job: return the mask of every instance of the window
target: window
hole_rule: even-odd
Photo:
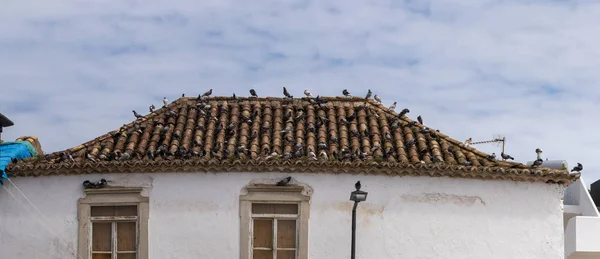
[[[147,250],[148,236],[147,222],[148,218],[148,198],[140,195],[142,188],[105,188],[101,189],[85,189],[87,196],[79,200],[79,254],[82,259],[148,259],[148,254]]]
[[[275,204],[253,203],[252,207],[253,259],[296,259],[297,233],[298,204]]]
[[[310,197],[302,186],[249,186],[245,188],[249,193],[240,196],[241,222],[241,259],[305,259],[309,256],[307,246],[308,236],[309,201]]]
[[[138,213],[136,205],[127,205],[123,206],[92,206],[90,220],[92,225],[92,229],[91,233],[92,237],[92,259],[110,259],[114,258],[121,259],[136,259],[138,236]]]

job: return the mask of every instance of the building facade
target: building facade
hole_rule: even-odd
[[[236,99],[215,97],[203,99],[182,98],[117,130],[71,149],[17,162],[7,168],[11,181],[0,193],[0,258],[139,258],[238,258],[271,259],[342,258],[350,256],[351,218],[352,202],[347,199],[359,179],[369,198],[358,205],[357,258],[564,258],[562,197],[565,186],[578,179],[579,175],[557,170],[534,168],[521,164],[497,160],[464,144],[371,101],[360,98],[291,99],[269,98]],[[108,179],[106,184],[84,188],[82,182]],[[291,181],[277,184],[289,176]]]

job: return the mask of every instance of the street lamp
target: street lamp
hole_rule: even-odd
[[[351,259],[355,259],[355,252],[356,230],[356,211],[358,203],[366,200],[367,196],[368,193],[360,190],[361,186],[361,185],[360,181],[357,181],[355,185],[356,190],[351,192],[350,199],[352,201],[354,201],[354,205],[352,211],[352,231],[351,252]]]

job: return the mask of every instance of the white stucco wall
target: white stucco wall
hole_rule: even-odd
[[[364,190],[369,192],[368,201],[359,205],[357,232],[357,258],[370,259],[424,258],[549,259],[563,259],[562,187],[548,184],[419,177],[397,177],[353,175],[291,174],[297,180],[313,187],[309,233],[309,258],[328,259],[350,258],[351,201],[347,201],[356,181],[361,180]],[[42,218],[9,183],[5,185],[11,192],[0,186],[0,259],[50,258],[63,259],[77,258],[68,252],[77,247],[77,199],[84,195],[81,184],[86,179],[95,180],[105,177],[123,185],[141,185],[149,187],[150,207],[149,235],[150,259],[189,258],[239,259],[239,196],[241,188],[252,180],[264,178],[282,178],[284,174],[254,174],[248,173],[214,174],[148,174],[63,176],[30,178],[14,178],[13,181],[46,216]],[[17,202],[10,193],[22,199]],[[46,229],[40,222],[45,223],[51,230]]]

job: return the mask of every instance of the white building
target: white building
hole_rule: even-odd
[[[352,201],[348,199],[356,181],[362,181],[362,190],[369,192],[367,200],[358,205],[356,258],[489,258],[564,259],[562,198],[565,186],[579,179],[579,174],[544,168],[533,169],[523,164],[500,161],[433,130],[424,130],[422,125],[388,110],[379,104],[359,98],[328,98],[325,104],[312,104],[306,99],[255,98],[234,100],[215,96],[199,106],[194,98],[182,98],[120,129],[68,150],[21,161],[7,168],[11,181],[0,189],[0,258],[120,259],[173,258],[335,259],[350,257]],[[83,189],[83,180],[97,181],[102,178],[112,181],[104,188]],[[289,184],[280,187],[274,184],[289,176],[293,177]]]
[[[597,208],[584,183],[583,179],[578,179],[575,183],[571,184],[565,191],[564,206],[565,247],[565,259],[579,259],[600,258],[600,244],[597,240],[597,236],[600,231],[600,215]]]

